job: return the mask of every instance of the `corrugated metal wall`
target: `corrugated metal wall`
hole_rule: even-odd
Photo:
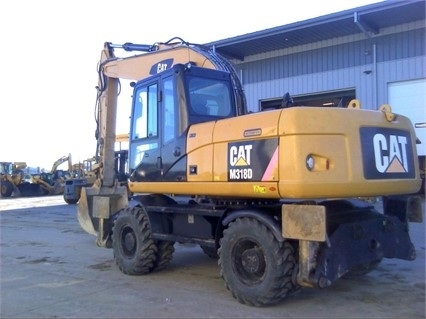
[[[305,95],[345,89],[355,89],[357,97],[361,102],[363,108],[374,109],[387,102],[387,84],[390,82],[426,78],[426,62],[425,21],[398,26],[383,30],[376,36],[369,38],[363,34],[316,43],[301,47],[273,52],[268,52],[260,55],[247,57],[244,61],[232,61],[240,73],[246,93],[249,110],[254,111],[259,111],[259,105],[261,100],[280,98],[287,92],[294,96]]]

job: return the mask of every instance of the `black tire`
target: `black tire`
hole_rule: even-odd
[[[218,259],[219,257],[218,253],[216,248],[211,246],[200,245],[201,248],[205,254],[209,257],[213,259]]]
[[[0,185],[1,196],[6,198],[7,197],[11,197],[11,196],[13,192],[14,188],[11,182],[7,180],[5,180],[1,182]]]
[[[114,222],[112,233],[112,245],[115,261],[121,271],[126,274],[131,275],[140,275],[148,273],[154,268],[156,262],[157,252],[157,247],[154,241],[151,237],[151,231],[147,215],[143,208],[139,207],[128,208],[120,212]]]
[[[380,260],[377,260],[367,264],[363,264],[356,267],[344,275],[343,278],[347,279],[351,279],[363,276],[369,273],[374,270],[375,270],[382,260],[383,259],[378,259]]]
[[[278,302],[294,292],[296,287],[292,280],[296,265],[295,253],[292,245],[288,241],[279,242],[268,228],[257,220],[250,218],[239,218],[229,224],[223,235],[218,252],[219,258],[220,273],[225,282],[226,287],[230,290],[234,298],[243,304],[254,306],[261,306],[270,305]]]
[[[77,203],[79,199],[65,199],[64,197],[64,201],[68,204],[72,205],[77,204]]]
[[[154,266],[152,270],[154,270],[158,271],[166,268],[172,260],[174,251],[174,242],[172,241],[166,241],[160,240],[156,242],[157,250],[156,260],[154,264]]]

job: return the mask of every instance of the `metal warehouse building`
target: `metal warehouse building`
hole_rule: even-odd
[[[351,100],[355,98],[359,100],[363,109],[377,109],[383,104],[389,104],[395,112],[407,115],[415,124],[417,136],[424,142],[418,146],[419,155],[426,155],[426,86],[425,1],[411,0],[413,1],[385,1],[290,24],[216,41],[208,44],[231,60],[239,73],[246,93],[248,109],[252,111],[257,111],[272,107],[279,107],[286,92],[290,93],[294,101],[294,105],[322,105],[328,107],[346,107]]]

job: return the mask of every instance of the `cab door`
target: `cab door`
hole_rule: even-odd
[[[146,84],[139,84],[134,88],[131,122],[129,148],[129,169],[131,173],[131,181],[154,181],[158,180],[160,176],[159,164],[159,159],[160,155],[159,150],[160,141],[158,125],[158,81],[153,81]]]
[[[149,181],[153,182],[170,181],[186,181],[186,159],[185,148],[186,142],[187,121],[183,119],[187,112],[180,112],[176,95],[175,75],[165,71],[160,76],[156,77],[148,82],[144,81],[137,84],[134,91],[129,153],[129,166],[131,174],[130,181]]]
[[[187,118],[187,104],[185,101],[185,92],[179,91],[179,85],[175,85],[177,75],[164,77],[161,84],[162,91],[160,105],[159,107],[161,116],[160,126],[161,134],[161,157],[162,181],[186,181],[186,169],[187,165],[186,146],[186,137],[188,123]],[[180,97],[180,104],[177,98]]]

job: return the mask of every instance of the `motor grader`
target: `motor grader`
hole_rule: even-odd
[[[186,42],[178,37],[166,42],[149,45],[105,43],[98,66],[99,77],[97,89],[96,130],[98,163],[97,180],[91,187],[82,187],[77,216],[82,229],[96,236],[97,246],[112,248],[115,262],[124,274],[141,275],[165,268],[172,258],[175,243],[190,243],[199,245],[205,253],[218,259],[220,275],[234,298],[247,305],[262,306],[276,303],[291,295],[301,287],[324,288],[347,274],[360,275],[373,270],[384,258],[415,259],[416,251],[410,239],[409,221],[421,221],[420,199],[411,195],[421,187],[416,152],[416,138],[412,124],[406,117],[394,113],[387,104],[376,110],[362,109],[360,101],[354,100],[345,108],[287,107],[254,113],[248,112],[242,86],[232,64],[214,49]],[[116,135],[117,100],[122,79],[133,81],[128,160],[129,172],[128,188],[133,194],[130,199],[126,187],[120,186],[114,166],[114,146]],[[379,212],[365,197],[383,199],[383,212]],[[114,52],[121,49],[137,52],[132,56],[117,57]]]

